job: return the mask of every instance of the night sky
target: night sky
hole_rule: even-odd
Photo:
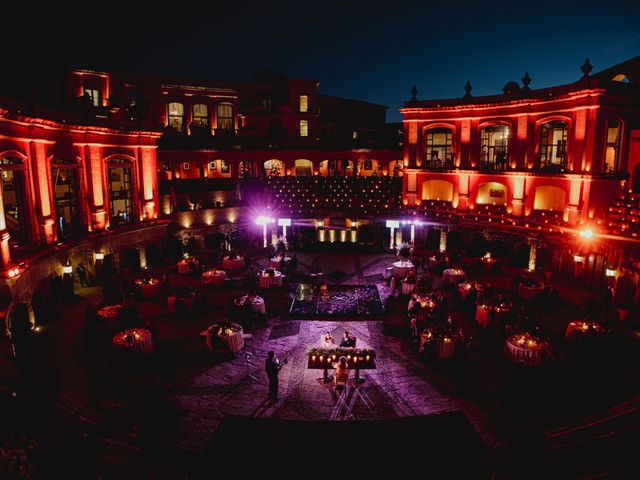
[[[7,66],[2,79],[23,85],[46,82],[48,72],[73,67],[178,75],[190,78],[248,81],[255,70],[278,70],[291,76],[320,80],[320,92],[388,105],[388,121],[400,121],[398,110],[409,97],[412,84],[416,83],[421,99],[462,97],[466,80],[471,80],[474,96],[499,93],[508,80],[519,80],[527,70],[533,80],[532,89],[576,81],[584,58],[588,56],[597,71],[640,54],[640,1],[613,0],[597,2],[547,1],[458,3],[450,0],[433,6],[426,2],[369,2],[361,1],[274,2],[268,0],[254,5],[241,1],[229,2],[233,6],[221,6],[211,2],[202,8],[191,2],[175,2],[177,11],[170,11],[157,2],[152,9],[132,6],[133,1],[119,4],[86,2],[72,7],[49,6],[46,11],[27,4],[25,12],[12,15],[13,21],[5,22],[1,52]]]

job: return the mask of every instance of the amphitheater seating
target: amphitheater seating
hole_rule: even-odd
[[[291,216],[319,214],[332,211],[353,212],[364,215],[375,215],[397,210],[401,203],[401,180],[396,178],[383,176],[379,177],[269,177],[267,181],[267,195],[270,207],[273,211],[288,212]]]

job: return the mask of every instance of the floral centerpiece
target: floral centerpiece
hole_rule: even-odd
[[[397,256],[401,258],[403,261],[407,261],[410,258],[411,254],[411,248],[409,244],[405,243],[402,243],[398,245],[397,250]]]

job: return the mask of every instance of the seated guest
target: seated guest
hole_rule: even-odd
[[[338,361],[334,366],[335,370],[334,379],[336,386],[341,385],[346,385],[349,375],[347,360],[345,356],[341,356]]]
[[[355,348],[355,344],[356,342],[354,337],[350,336],[348,331],[345,330],[342,339],[340,343],[340,348]]]
[[[321,343],[322,348],[335,348],[335,342],[330,332],[328,331],[322,336]]]

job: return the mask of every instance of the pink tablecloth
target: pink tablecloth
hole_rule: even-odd
[[[209,270],[202,273],[201,280],[203,285],[207,284],[211,284],[215,286],[223,286],[226,278],[226,272],[223,270]]]
[[[282,275],[280,271],[275,271],[273,275],[267,275],[261,274],[258,276],[259,280],[259,284],[260,288],[269,288],[273,287],[282,286]]]
[[[549,346],[547,342],[539,342],[533,347],[529,347],[525,345],[519,345],[514,342],[514,336],[507,338],[505,345],[505,355],[512,363],[529,366],[536,366],[541,364],[542,360],[548,356],[549,350]]]
[[[181,260],[177,263],[177,267],[178,273],[182,274],[186,274],[190,273],[192,266],[192,265],[197,266],[198,264],[197,260],[196,260],[192,258],[188,258],[190,259],[185,259]]]
[[[150,283],[144,283],[137,281],[135,283],[142,293],[144,297],[152,297],[158,295],[160,292],[160,283],[157,279],[153,279]]]
[[[485,328],[489,326],[490,320],[490,316],[489,314],[490,310],[490,306],[478,305],[476,309],[476,320],[479,325]]]
[[[403,281],[402,284],[402,292],[403,294],[408,295],[412,293],[414,291],[415,287],[415,283],[408,283]]]

